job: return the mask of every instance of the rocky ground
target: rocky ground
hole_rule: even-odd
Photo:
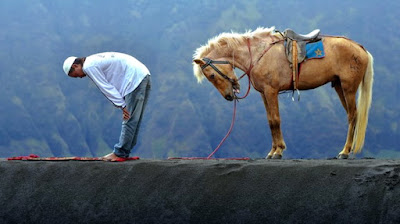
[[[220,160],[141,160],[118,163],[95,161],[60,161],[56,162],[40,161],[7,161],[3,159],[0,162],[0,223],[174,223],[386,223],[400,223],[400,160],[357,159],[353,160],[259,160],[242,161]]]

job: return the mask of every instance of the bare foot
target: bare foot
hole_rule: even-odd
[[[103,157],[102,158],[103,161],[109,161],[114,162],[112,161],[117,161],[121,158],[117,156],[113,153],[109,153],[111,154],[108,154]]]

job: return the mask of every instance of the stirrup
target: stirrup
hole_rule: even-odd
[[[297,94],[298,94],[298,98],[297,101],[300,101],[300,92],[297,88],[296,90]],[[292,100],[294,103],[295,99],[294,101],[295,90],[293,90],[292,95]]]

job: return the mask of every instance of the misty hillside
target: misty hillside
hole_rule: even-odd
[[[225,100],[209,82],[198,85],[192,71],[192,57],[194,50],[219,33],[232,31],[241,33],[261,27],[275,27],[281,31],[289,27],[300,33],[307,33],[318,27],[324,35],[344,35],[362,44],[375,57],[375,77],[373,99],[363,153],[357,157],[400,158],[399,142],[400,108],[398,103],[400,96],[400,40],[399,1],[364,1],[360,4],[353,1],[333,1],[325,2],[314,0],[305,3],[293,0],[283,2],[255,0],[244,1],[180,0],[163,1],[127,0],[113,1],[99,0],[95,1],[1,0],[0,5],[0,24],[3,30],[0,34],[0,81],[2,88],[0,96],[0,157],[16,156],[33,153],[42,156],[101,156],[111,151],[119,136],[122,112],[112,105],[89,79],[71,79],[64,74],[61,66],[67,56],[86,56],[103,51],[117,51],[130,54],[143,62],[152,72],[153,87],[139,137],[139,143],[133,151],[135,155],[147,158],[165,158],[169,156],[207,156],[218,144],[230,126],[233,104]],[[301,92],[301,102],[292,102],[289,94],[280,94],[280,109],[283,133],[287,146],[284,158],[326,158],[336,156],[344,144],[347,131],[347,117],[335,92],[329,84],[318,89]],[[249,97],[239,102],[235,127],[231,135],[215,157],[265,157],[271,147],[271,138],[263,103],[258,92],[252,89]],[[241,82],[242,89],[247,88],[247,79]]]

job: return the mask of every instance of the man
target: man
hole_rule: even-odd
[[[146,66],[132,56],[126,54],[114,52],[97,53],[87,57],[69,57],[64,61],[63,68],[64,72],[69,76],[75,78],[81,78],[88,76],[100,90],[114,105],[122,110],[122,118],[123,116],[121,135],[120,133],[119,143],[115,144],[113,152],[103,157],[104,161],[118,161],[122,158],[128,158],[132,149],[136,144],[140,125],[145,107],[147,103],[151,85],[150,73]]]

